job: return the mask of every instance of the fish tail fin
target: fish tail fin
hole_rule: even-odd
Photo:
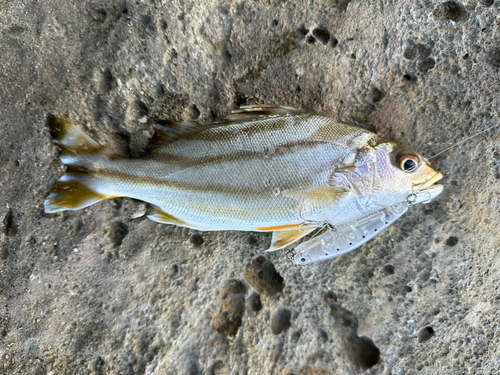
[[[90,166],[91,156],[102,154],[110,154],[107,150],[77,127],[71,124],[71,123],[53,115],[49,115],[47,123],[49,127],[53,142],[56,145],[61,149],[60,158],[65,165],[85,168]]]
[[[81,130],[70,123],[58,117],[51,115],[48,118],[48,123],[53,141],[61,150],[60,159],[67,167],[67,172],[63,176],[59,178],[55,186],[51,191],[44,203],[44,209],[46,213],[52,213],[67,210],[75,210],[83,208],[103,200],[113,198],[118,196],[104,193],[100,191],[99,180],[94,174],[94,166],[96,161],[111,155],[111,152],[95,141]]]

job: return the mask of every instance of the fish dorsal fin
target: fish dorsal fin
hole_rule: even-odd
[[[153,151],[169,143],[186,134],[198,131],[206,130],[217,127],[246,122],[256,121],[278,117],[288,117],[308,113],[305,111],[285,106],[257,105],[250,105],[248,106],[241,106],[240,109],[232,111],[224,120],[210,124],[206,124],[202,125],[194,123],[180,122],[167,120],[157,124],[157,128],[153,137],[149,140],[148,147],[148,151]]]
[[[47,124],[51,133],[53,143],[61,148],[61,156],[76,155],[91,155],[103,152],[104,147],[95,141],[80,129],[69,122],[50,114],[47,120]]]
[[[306,111],[297,109],[292,107],[284,106],[262,105],[250,105],[246,106],[241,106],[240,109],[232,111],[220,124],[225,124],[241,122],[247,122],[264,120],[266,119],[280,117],[289,117],[309,113]]]
[[[173,141],[183,135],[198,130],[207,129],[211,125],[199,125],[195,123],[188,123],[172,121],[162,121],[162,123],[157,123],[157,127],[154,135],[149,141],[147,146],[149,151],[153,151]]]
[[[273,232],[272,240],[270,248],[267,250],[268,252],[277,250],[287,246],[297,241],[312,232],[317,226],[313,226],[311,227],[306,227],[303,229],[282,230]]]

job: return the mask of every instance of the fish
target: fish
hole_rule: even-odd
[[[79,128],[56,116],[50,114],[47,121],[54,144],[60,148],[60,160],[67,168],[66,173],[59,178],[43,204],[46,213],[81,209],[106,199],[128,197],[149,203],[156,210],[149,218],[157,223],[171,224],[203,231],[249,231],[273,233],[269,251],[281,249],[320,229],[326,228],[331,238],[343,233],[352,237],[352,230],[359,239],[354,243],[346,237],[350,248],[359,246],[371,237],[366,228],[378,233],[392,223],[413,204],[431,201],[442,192],[444,186],[436,184],[443,176],[419,153],[405,146],[390,141],[362,128],[303,110],[285,106],[252,105],[240,107],[220,122],[206,125],[172,122],[157,126],[156,133],[149,142],[147,155],[137,158],[127,158],[117,155],[95,141]],[[314,257],[303,248],[302,255],[293,254],[299,264],[331,257],[329,253]],[[323,253],[327,247],[323,238]]]

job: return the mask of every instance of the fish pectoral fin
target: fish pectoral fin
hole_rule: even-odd
[[[297,241],[312,232],[317,227],[315,226],[311,227],[307,227],[303,229],[284,230],[274,231],[273,233],[271,245],[267,252],[274,251],[285,247]]]
[[[283,194],[299,200],[299,206],[298,208],[300,217],[308,221],[315,221],[322,222],[326,220],[330,220],[336,213],[338,214],[346,202],[348,202],[354,193],[350,191],[341,190],[333,187],[313,187],[309,188],[284,190]]]
[[[306,201],[334,202],[344,198],[351,192],[343,190],[333,187],[327,186],[325,187],[313,187],[292,189],[288,189],[283,191],[284,195]]]

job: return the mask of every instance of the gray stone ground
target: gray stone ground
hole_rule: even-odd
[[[359,249],[338,259],[304,267],[293,266],[279,252],[254,259],[269,245],[270,235],[239,232],[202,233],[148,221],[143,204],[129,199],[107,201],[80,211],[48,215],[43,213],[43,200],[63,170],[45,124],[48,113],[66,118],[115,151],[128,156],[141,155],[157,121],[169,118],[203,123],[221,119],[239,105],[257,103],[291,105],[354,123],[430,155],[500,121],[500,1],[350,0],[132,1],[1,0],[0,4],[0,217],[3,221],[0,236],[0,374],[8,374],[428,374],[500,374],[500,187],[500,128],[493,129],[435,159],[435,165],[445,176],[443,194],[430,204],[414,207],[389,229]]]

